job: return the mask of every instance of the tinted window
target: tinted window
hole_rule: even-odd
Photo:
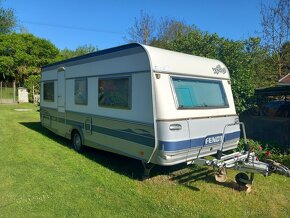
[[[213,80],[191,79],[177,78],[173,78],[173,83],[175,90],[178,102],[179,108],[197,108],[206,107],[206,108],[228,107],[228,104],[224,89],[221,81]]]
[[[75,82],[75,104],[83,105],[87,105],[87,79],[85,78],[81,78],[83,79],[76,79]]]
[[[54,82],[52,81],[48,82],[44,82],[43,87],[43,99],[46,101],[54,101]]]
[[[99,91],[98,102],[99,106],[116,108],[121,109],[130,109],[131,104],[130,101],[130,81],[129,77],[125,77],[123,78],[101,78],[98,83]]]

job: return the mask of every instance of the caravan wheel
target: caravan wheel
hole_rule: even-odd
[[[74,131],[72,135],[72,140],[73,146],[76,151],[80,153],[83,151],[84,147],[82,143],[82,139],[78,131]]]

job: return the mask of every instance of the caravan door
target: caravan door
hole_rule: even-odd
[[[57,83],[57,102],[58,112],[65,112],[65,71],[60,71],[56,73],[58,78]]]

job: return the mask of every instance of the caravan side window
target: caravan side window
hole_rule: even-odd
[[[74,92],[75,98],[75,104],[82,105],[87,105],[88,101],[87,102],[88,97],[87,86],[87,78],[82,78],[80,79],[75,79],[75,94]]]
[[[173,83],[178,103],[178,109],[214,108],[224,108],[229,106],[222,82],[223,81],[217,80],[196,79],[194,78],[172,78]]]
[[[98,85],[99,94],[98,95],[98,105],[102,107],[109,107],[119,109],[130,109],[131,107],[131,94],[130,81],[131,81],[130,77],[123,77],[121,78],[99,78]]]
[[[44,82],[43,85],[43,99],[46,101],[52,101],[53,103],[54,99],[54,81],[50,81],[48,82]]]

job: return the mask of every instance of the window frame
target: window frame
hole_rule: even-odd
[[[110,76],[98,77],[98,81],[97,86],[98,93],[97,98],[98,96],[97,103],[98,107],[103,108],[117,109],[122,110],[132,110],[132,77],[131,75],[128,75],[124,76]],[[117,80],[119,79],[128,79],[128,106],[126,107],[110,105],[101,105],[99,99],[99,85],[101,80]]]
[[[55,102],[55,82],[52,80],[48,81],[43,81],[43,100],[46,102]],[[53,84],[53,90],[52,88],[53,92],[53,99],[46,99],[45,96],[45,84]]]
[[[173,94],[174,99],[176,108],[178,110],[190,110],[209,109],[223,109],[231,107],[229,105],[228,97],[223,84],[223,80],[206,78],[205,79],[197,77],[188,77],[174,76],[170,76],[171,89]],[[222,94],[223,98],[224,98],[225,104],[224,106],[203,106],[185,107],[181,107],[179,103],[176,91],[174,84],[174,79],[177,79],[190,81],[215,82],[219,84]]]
[[[74,81],[74,104],[77,105],[84,105],[84,106],[88,105],[88,78],[86,77],[82,77],[78,78],[75,78]],[[84,104],[80,103],[77,103],[76,100],[76,83],[77,81],[81,81],[84,80],[85,82],[85,84],[86,88],[85,86],[86,94],[86,100]]]

